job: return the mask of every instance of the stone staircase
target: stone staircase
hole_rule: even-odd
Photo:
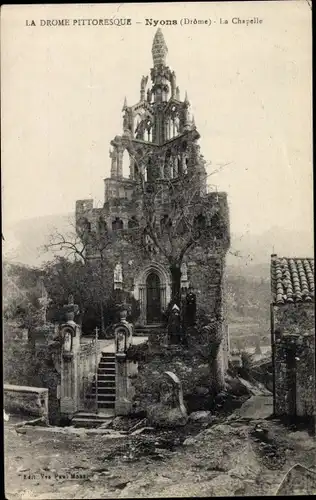
[[[114,417],[116,384],[115,386],[115,354],[110,352],[102,352],[101,359],[98,366],[97,375],[97,380],[93,381],[90,391],[87,395],[87,398],[93,408],[95,402],[97,402],[97,411],[93,412],[78,412],[72,420],[72,424],[76,427],[97,427]]]
[[[106,410],[102,412],[95,413],[85,412],[78,412],[73,418],[70,424],[77,428],[94,428],[98,427],[103,424],[111,421],[115,416],[114,409],[109,409],[111,410]]]
[[[115,405],[115,393],[116,389],[115,380],[115,354],[107,352],[102,352],[101,359],[98,367],[97,374],[97,384],[95,380],[92,385],[91,391],[87,398],[91,399],[96,400],[96,389],[97,391],[97,404],[98,410],[110,409],[114,409]]]

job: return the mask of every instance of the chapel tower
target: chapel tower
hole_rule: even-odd
[[[123,135],[115,137],[111,143],[110,155],[111,161],[111,177],[105,180],[105,203],[113,197],[130,197],[132,186],[130,181],[138,181],[142,178],[145,182],[154,183],[161,182],[199,171],[202,178],[205,173],[204,160],[200,154],[197,142],[200,136],[196,128],[193,116],[190,111],[190,103],[187,96],[181,101],[179,88],[176,81],[176,74],[165,64],[168,51],[162,32],[159,27],[154,37],[152,48],[153,66],[150,71],[150,76],[141,76],[139,102],[129,107],[125,98],[123,106]]]
[[[207,310],[215,316],[221,308],[223,293],[222,286],[226,252],[229,246],[229,217],[226,193],[214,192],[207,193],[205,160],[201,154],[198,142],[200,136],[190,109],[190,103],[185,92],[183,101],[175,73],[167,64],[167,46],[160,28],[154,36],[152,47],[153,66],[149,75],[141,77],[138,102],[130,106],[125,98],[123,106],[122,132],[111,141],[110,156],[111,165],[109,178],[104,179],[104,203],[102,208],[94,208],[92,200],[77,200],[76,205],[76,224],[78,233],[84,244],[87,260],[93,264],[100,260],[100,242],[104,236],[113,243],[105,248],[103,257],[111,274],[106,277],[107,287],[131,292],[140,305],[139,325],[159,324],[170,301],[172,293],[172,278],[168,258],[154,246],[145,231],[147,222],[144,193],[155,191],[155,208],[156,224],[162,226],[171,211],[170,191],[177,189],[181,194],[185,186],[194,185],[195,194],[203,208],[203,218],[208,219],[209,235],[207,244],[200,244],[185,252],[181,267],[181,289],[183,293],[191,285],[196,289]],[[141,245],[128,243],[128,236],[145,235]],[[124,237],[116,239],[117,231],[123,231]]]

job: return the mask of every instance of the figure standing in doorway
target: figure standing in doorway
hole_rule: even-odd
[[[180,313],[180,309],[177,304],[174,304],[171,309],[171,311],[168,320],[168,335],[169,343],[172,344],[179,344],[181,339],[181,334]]]
[[[196,295],[193,290],[193,287],[190,286],[185,300],[185,325],[188,326],[194,326],[194,325],[196,321]]]

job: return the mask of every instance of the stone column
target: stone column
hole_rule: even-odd
[[[61,355],[61,373],[60,400],[60,410],[62,415],[72,417],[78,410],[79,401],[78,382],[78,378],[80,341],[79,326],[71,321],[69,321],[61,326],[61,338],[64,339],[64,346],[62,346]],[[69,350],[67,345],[65,344],[69,342],[73,342]],[[69,340],[71,335],[73,341]]]
[[[74,317],[80,310],[73,300],[73,296],[69,296],[68,304],[63,307],[66,320],[66,322],[61,324],[59,328],[59,334],[61,346],[60,357],[60,372],[61,376],[60,395],[60,410],[62,415],[71,417],[78,411],[79,403],[79,393],[78,389],[80,340],[81,333],[80,328],[81,327],[74,322]]]
[[[130,382],[129,375],[131,371],[130,363],[126,358],[126,354],[128,349],[132,343],[133,325],[129,324],[126,320],[123,320],[115,326],[115,335],[116,357],[115,366],[116,364],[116,386],[115,409],[115,415],[127,415],[131,413],[132,407],[132,400],[133,394]]]
[[[112,178],[117,176],[117,152],[115,148],[114,150],[109,152],[111,160],[111,176]]]
[[[122,178],[123,176],[123,151],[121,148],[118,150],[117,165],[117,177]]]
[[[164,311],[165,311],[166,307],[167,307],[166,300],[166,286],[162,286],[161,289],[161,306]]]
[[[140,285],[139,288],[139,292],[140,312],[140,322],[141,324],[145,324],[146,322],[146,286],[144,285]]]

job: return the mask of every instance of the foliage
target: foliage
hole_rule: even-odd
[[[43,323],[39,302],[40,290],[39,282],[40,274],[40,270],[21,265],[5,264],[3,270],[4,271],[3,282],[5,293],[3,312],[4,323],[6,323],[14,321],[17,327],[27,329],[30,342],[33,342],[33,334],[36,327]],[[11,328],[4,328],[5,336],[7,336]],[[5,337],[8,342],[8,337]]]
[[[239,274],[234,275],[231,269],[227,277],[227,291],[226,298],[229,320],[234,321],[239,318],[243,318],[247,317],[263,324],[268,323],[270,316],[269,309],[269,305],[271,301],[270,292],[270,283],[268,279],[264,280],[260,278],[240,276]]]
[[[174,178],[165,178],[163,182],[157,183],[151,178],[145,178],[148,165],[160,164],[152,150],[145,147],[135,149],[133,142],[126,137],[127,148],[135,166],[137,189],[137,193],[141,202],[143,217],[135,231],[129,231],[123,234],[126,239],[146,252],[150,257],[158,253],[166,259],[169,264],[172,280],[172,299],[178,301],[180,294],[181,272],[181,265],[186,254],[197,247],[209,249],[215,245],[216,240],[226,248],[229,244],[228,211],[225,202],[221,204],[218,197],[213,197],[206,193],[206,178],[205,161],[199,151],[199,147],[196,142],[198,135],[193,130],[191,148],[184,142],[183,155],[194,164],[194,170],[179,169],[178,175]]]
[[[239,375],[247,380],[252,380],[251,370],[253,365],[253,355],[252,355],[245,351],[241,351],[241,366],[238,370]]]
[[[57,321],[61,320],[62,308],[67,302],[69,295],[72,294],[75,302],[80,306],[82,328],[84,333],[91,333],[96,327],[101,331],[101,336],[106,328],[119,320],[119,310],[123,303],[128,311],[127,320],[135,322],[139,315],[139,303],[127,292],[119,290],[113,290],[104,283],[99,274],[100,268],[78,261],[71,261],[63,257],[58,257],[52,262],[47,264],[44,270],[45,274],[45,286],[50,298],[52,299],[52,304],[49,309],[48,314],[48,318],[52,321]],[[104,278],[106,273],[104,268]]]

